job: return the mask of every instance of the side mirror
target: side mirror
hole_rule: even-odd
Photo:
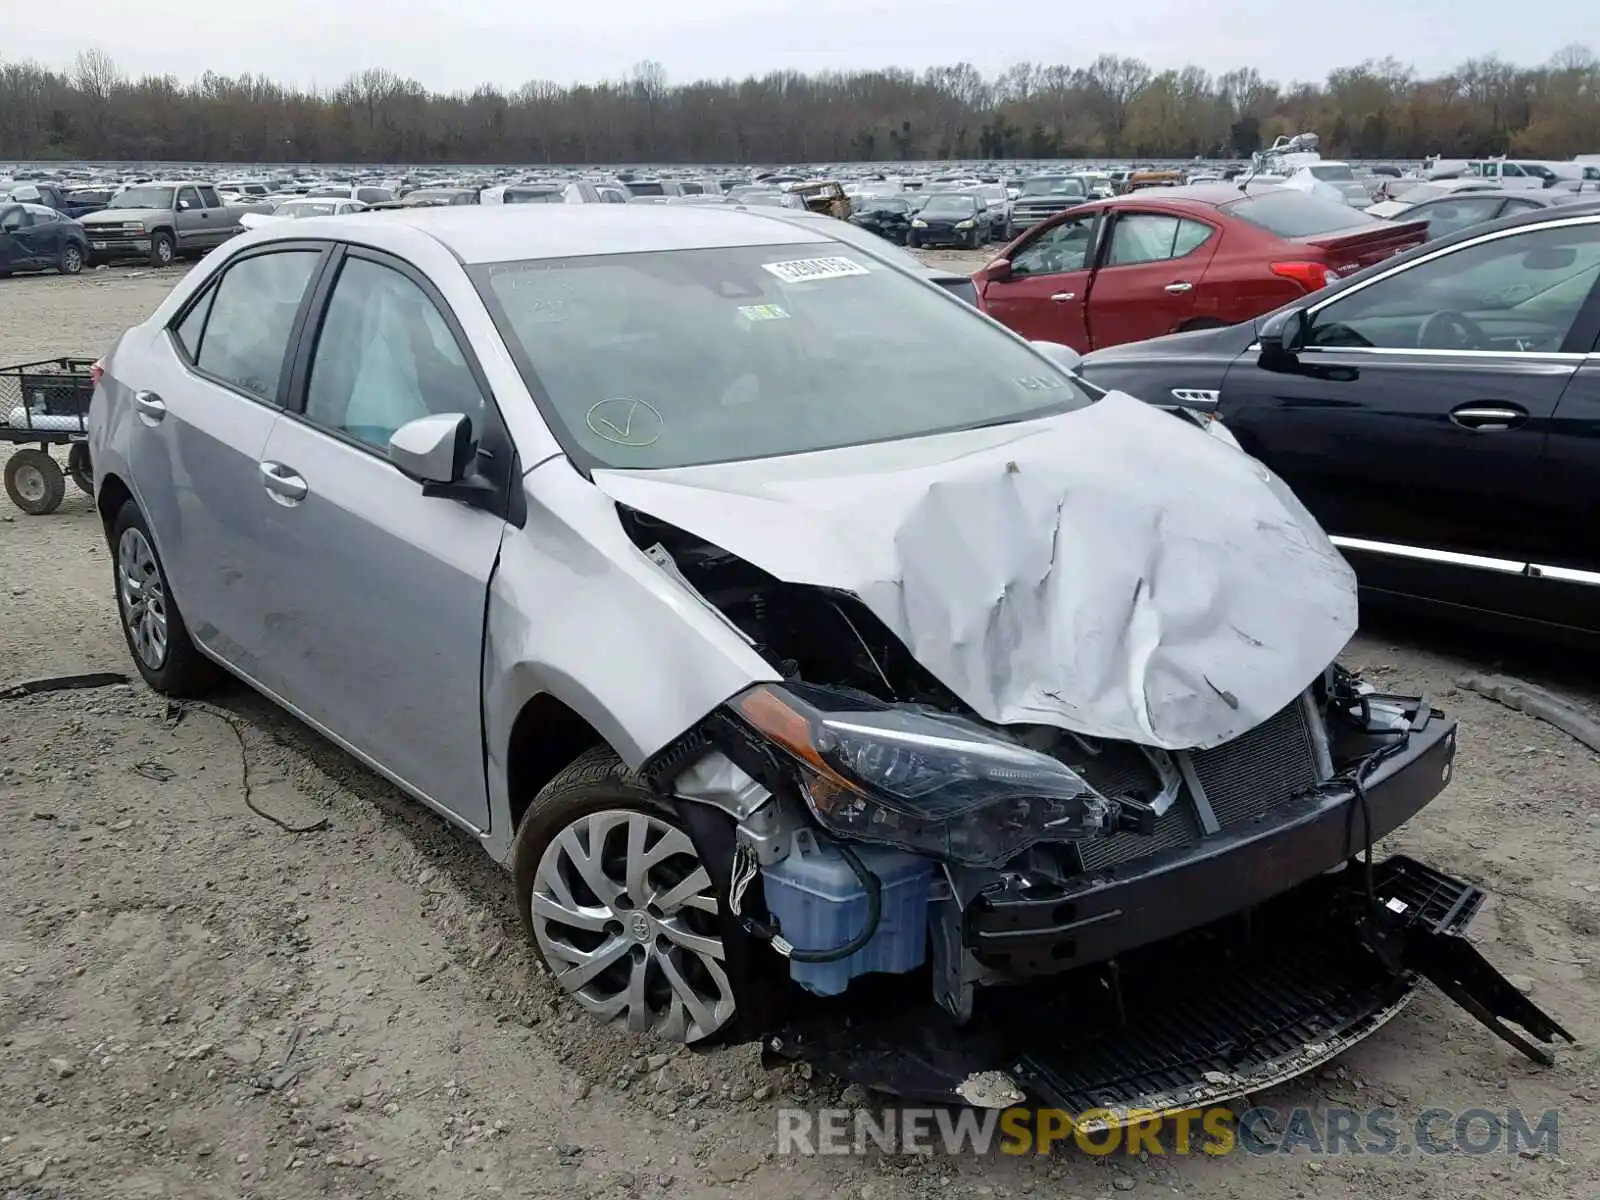
[[[1305,346],[1309,330],[1309,318],[1305,309],[1297,308],[1273,314],[1262,324],[1258,337],[1263,361],[1291,359]]]
[[[1001,258],[992,261],[980,269],[976,274],[986,282],[1004,282],[1012,278],[1012,265],[1010,259]]]
[[[1081,362],[1081,355],[1067,345],[1048,341],[1032,340],[1030,345],[1068,373],[1076,373]]]
[[[406,475],[426,485],[448,485],[462,481],[467,475],[475,453],[470,419],[463,413],[447,413],[413,419],[393,432],[389,440],[388,458]]]

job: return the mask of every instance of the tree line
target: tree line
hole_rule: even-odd
[[[1473,157],[1504,153],[1549,159],[1600,151],[1600,60],[1585,47],[1572,45],[1538,67],[1517,66],[1494,57],[1471,60],[1445,75],[1427,79],[1391,57],[1336,70],[1322,83],[1277,83],[1251,67],[1215,75],[1196,67],[1157,72],[1137,59],[1105,54],[1084,67],[1022,63],[989,77],[966,63],[921,71],[777,72],[755,77],[670,84],[660,63],[641,63],[620,80],[571,85],[535,80],[509,92],[485,85],[469,93],[436,93],[382,68],[363,70],[333,90],[299,90],[257,74],[229,77],[210,72],[187,84],[170,75],[130,76],[101,50],[85,51],[68,70],[0,60],[0,160],[388,163],[786,163],[982,158],[1157,159],[1246,156],[1282,133],[1318,131],[1326,154],[1355,158]]]

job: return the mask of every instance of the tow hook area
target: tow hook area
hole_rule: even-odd
[[[764,1038],[764,1055],[770,1066],[795,1060],[878,1091],[924,1102],[988,1106],[1017,1093],[1076,1115],[1097,1110],[1109,1122],[1131,1113],[1170,1114],[1260,1091],[1317,1067],[1378,1029],[1409,1002],[1424,977],[1529,1057],[1548,1064],[1552,1055],[1537,1045],[1572,1035],[1515,989],[1462,935],[1487,898],[1482,890],[1401,855],[1367,866],[1354,863],[1238,916],[1104,963],[1022,986],[981,989],[973,1021],[961,1026],[927,998],[927,979],[882,980],[882,988],[852,989],[849,1008],[815,999]]]

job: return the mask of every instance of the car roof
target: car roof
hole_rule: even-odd
[[[291,233],[272,230],[279,237],[307,238],[314,227],[324,236],[371,244],[376,236],[394,241],[398,250],[408,238],[422,236],[441,244],[464,264],[473,264],[631,253],[773,245],[799,245],[826,240],[844,241],[825,226],[800,225],[731,206],[632,206],[593,205],[413,207],[389,210],[381,223],[361,216],[310,218]]]
[[[1265,185],[1251,187],[1246,191],[1241,189],[1236,181],[1217,183],[1205,183],[1133,192],[1112,198],[1101,203],[1119,206],[1144,203],[1182,201],[1215,208],[1248,198],[1280,193],[1305,194],[1296,189]]]

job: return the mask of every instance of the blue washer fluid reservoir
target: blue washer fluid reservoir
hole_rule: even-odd
[[[844,992],[854,977],[873,972],[904,973],[920,967],[925,961],[929,897],[935,866],[931,860],[891,848],[851,843],[851,848],[881,883],[881,920],[868,945],[846,958],[828,963],[790,962],[791,979],[816,995],[834,995]],[[796,832],[788,857],[762,869],[766,903],[784,938],[799,950],[833,949],[846,945],[865,927],[868,915],[867,893],[851,866],[833,843],[819,840],[810,829]]]

